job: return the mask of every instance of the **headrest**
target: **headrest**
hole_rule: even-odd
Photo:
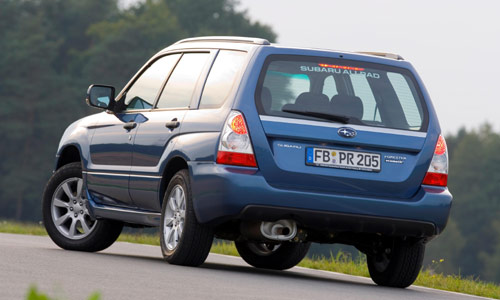
[[[344,116],[357,118],[361,120],[363,116],[364,109],[363,104],[360,98],[355,96],[339,95],[332,96],[330,109],[331,113]]]
[[[298,96],[295,102],[295,104],[308,109],[310,111],[322,111],[326,108],[328,107],[329,101],[328,97],[326,95],[317,93],[308,92],[304,92]]]

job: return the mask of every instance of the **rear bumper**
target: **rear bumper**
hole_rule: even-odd
[[[292,218],[305,227],[334,231],[365,232],[425,237],[431,237],[441,233],[447,222],[453,197],[446,188],[423,186],[412,199],[385,199],[346,195],[280,189],[270,186],[265,180],[260,172],[252,169],[220,165],[213,163],[198,163],[194,162],[189,165],[192,178],[192,189],[195,212],[199,222],[217,225],[231,219],[264,220],[269,221],[287,218]]]
[[[430,237],[436,235],[436,228],[434,224],[429,222],[373,216],[309,210],[284,207],[277,207],[250,205],[245,207],[239,216],[243,220],[259,220],[270,221],[284,219],[292,219],[296,221],[300,224],[306,224],[307,227],[318,230],[323,230],[328,229],[332,231],[339,232],[372,233],[378,233],[391,236],[399,236]]]

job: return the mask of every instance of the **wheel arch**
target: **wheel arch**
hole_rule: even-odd
[[[171,158],[167,164],[163,172],[159,191],[160,207],[163,203],[163,197],[169,183],[172,177],[179,171],[183,169],[189,170],[188,169],[188,164],[185,158],[180,156],[176,156],[172,158]]]
[[[57,170],[63,166],[74,162],[82,162],[82,158],[79,147],[73,144],[70,144],[61,149],[56,163],[56,167],[55,170]]]

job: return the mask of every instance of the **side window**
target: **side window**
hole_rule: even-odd
[[[144,71],[127,92],[125,96],[125,105],[127,105],[127,110],[142,109],[151,109],[162,84],[179,58],[180,54],[174,54],[172,55],[165,56],[155,61],[149,68]]]
[[[417,104],[409,86],[406,80],[402,74],[388,72],[387,75],[393,87],[396,94],[399,99],[401,105],[407,121],[410,128],[420,128],[422,121],[422,117],[420,112],[422,109],[417,107]]]
[[[218,54],[208,76],[203,92],[200,103],[199,108],[218,108],[224,103],[232,87],[236,76],[242,67],[246,54],[245,52],[221,50]]]
[[[161,95],[156,108],[179,108],[188,107],[191,101],[192,96],[201,73],[210,55],[209,53],[185,53],[182,57],[169,78]]]

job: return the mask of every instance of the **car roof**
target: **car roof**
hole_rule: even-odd
[[[289,47],[278,44],[271,43],[265,39],[252,37],[230,36],[204,36],[202,37],[189,38],[181,40],[162,50],[157,54],[161,54],[177,50],[194,49],[223,49],[249,51],[254,50],[257,48],[270,47],[278,49],[287,49],[302,50],[306,52],[311,51],[315,52],[317,51],[333,53],[344,54],[354,57],[359,57],[372,58],[371,61],[375,60],[381,62],[389,60],[396,61],[404,61],[403,57],[397,54],[385,52],[363,51],[342,51],[330,49],[325,49],[306,47]]]

